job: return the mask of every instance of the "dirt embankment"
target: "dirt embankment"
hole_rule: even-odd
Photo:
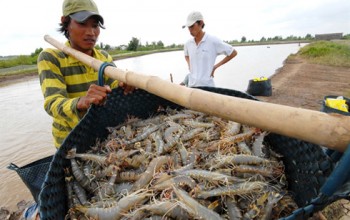
[[[297,56],[288,58],[282,68],[281,68],[271,77],[272,91],[272,96],[268,97],[258,97],[260,100],[272,103],[307,109],[319,111],[321,110],[324,97],[330,95],[343,96],[350,97],[350,67],[335,67],[316,64],[312,64]],[[327,207],[318,215],[316,215],[314,219],[339,219],[341,220],[350,219],[350,203],[346,200],[340,200]]]
[[[299,57],[290,57],[285,62],[284,66],[275,72],[277,73],[271,77],[272,91],[272,96],[268,97],[257,97],[260,99],[267,102],[314,110],[321,110],[323,98],[328,95],[345,96],[350,95],[350,67],[335,67],[316,64],[312,64]]]

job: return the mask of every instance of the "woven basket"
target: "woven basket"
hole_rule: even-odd
[[[41,219],[51,219],[55,220],[64,219],[68,210],[63,168],[70,166],[70,161],[64,158],[65,152],[73,147],[77,148],[78,153],[86,152],[95,143],[97,139],[103,140],[107,138],[108,134],[106,127],[112,127],[124,122],[127,117],[131,115],[141,118],[147,118],[155,114],[159,106],[175,108],[180,108],[182,107],[171,102],[140,89],[135,91],[130,95],[123,95],[123,90],[118,88],[113,90],[104,106],[100,107],[96,106],[91,107],[86,115],[68,136],[54,156],[39,197],[39,203]],[[307,205],[314,198],[318,195],[321,187],[334,168],[334,165],[330,157],[326,155],[320,146],[295,139],[275,134],[268,134],[267,141],[273,148],[278,153],[283,155],[283,161],[286,168],[286,174],[290,191],[294,194],[295,200],[300,207]],[[219,88],[200,87],[202,89],[221,94],[259,101],[252,96],[238,91]]]
[[[8,169],[16,171],[16,172],[20,177],[30,191],[35,201],[38,202],[39,193],[40,193],[47,171],[48,173],[50,163],[53,157],[54,156],[50,156],[46,157],[30,163],[24,166],[20,167],[13,163],[10,163],[7,167]]]

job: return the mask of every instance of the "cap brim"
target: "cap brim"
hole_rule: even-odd
[[[196,21],[187,21],[186,25],[183,25],[182,28],[189,27],[196,23],[197,19]]]
[[[104,24],[104,20],[102,16],[97,13],[89,11],[79,11],[81,12],[77,12],[73,14],[69,15],[70,17],[78,22],[83,22],[85,21],[92,16],[96,16],[98,20],[102,25]]]

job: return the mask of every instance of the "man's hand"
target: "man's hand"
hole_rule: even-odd
[[[124,89],[124,93],[125,95],[130,94],[136,89],[134,86],[131,86],[123,82],[119,82],[119,87],[123,88]]]
[[[111,92],[111,88],[107,85],[103,86],[99,86],[94,84],[91,84],[89,88],[86,95],[80,98],[77,104],[77,108],[79,111],[83,111],[88,109],[89,108],[91,104],[99,105],[103,105],[107,97],[107,94]]]
[[[211,78],[215,78],[214,77],[215,70],[218,68],[215,64],[214,66],[210,76]]]

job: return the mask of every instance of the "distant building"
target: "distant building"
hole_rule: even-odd
[[[316,34],[315,37],[316,40],[333,40],[342,39],[343,35],[343,33],[331,33],[327,34]]]
[[[125,45],[120,45],[120,50],[126,50],[127,48],[127,46]]]

